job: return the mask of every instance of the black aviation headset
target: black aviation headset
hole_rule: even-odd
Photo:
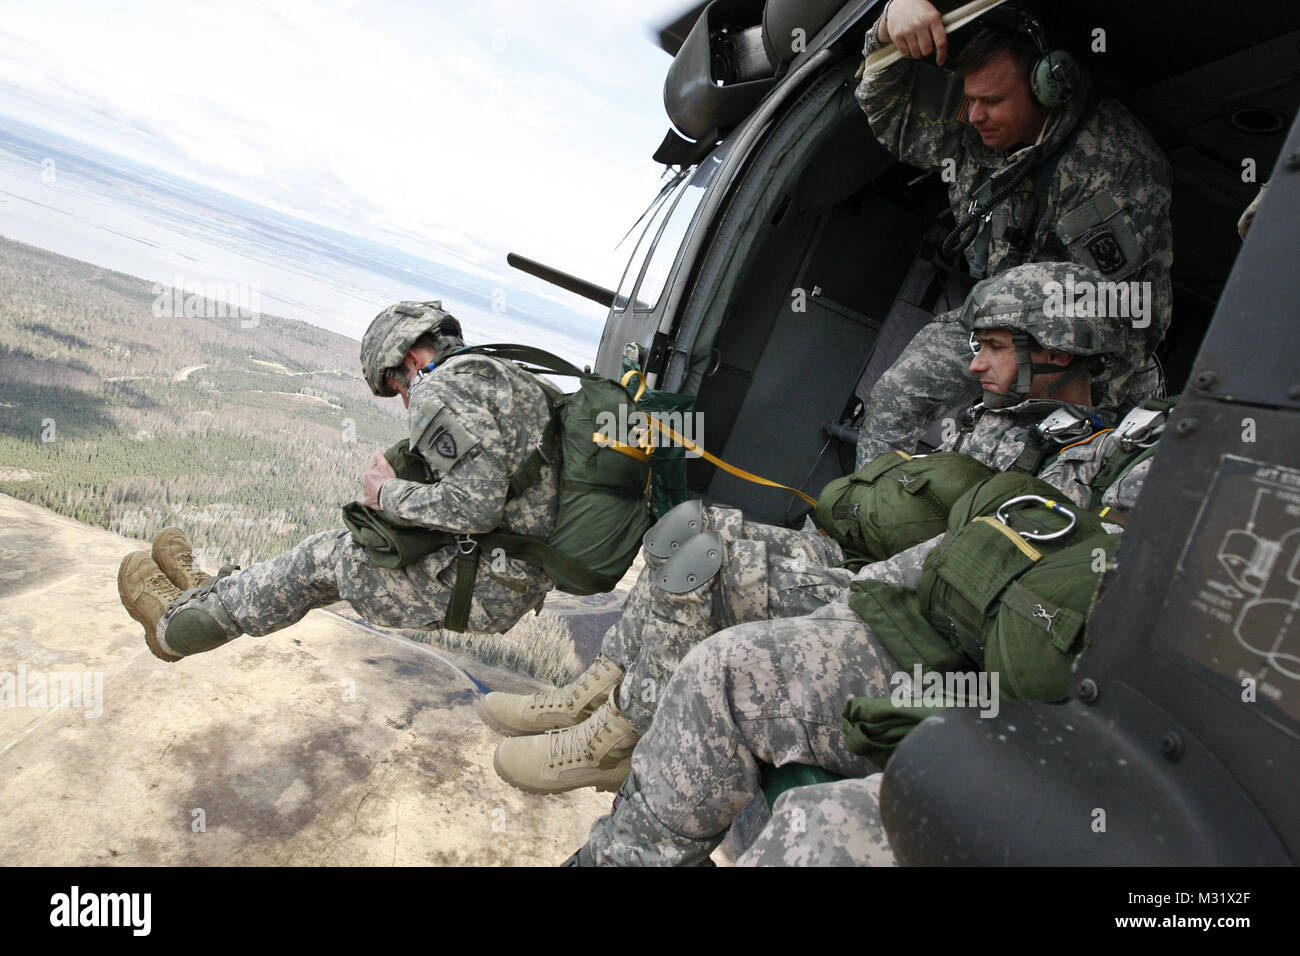
[[[1046,34],[1039,20],[1028,10],[1014,3],[1006,3],[984,14],[979,21],[982,25],[991,26],[1028,37],[1039,51],[1039,58],[1030,69],[1028,80],[1033,98],[1042,106],[1054,108],[1069,102],[1079,84],[1080,69],[1073,55],[1065,50],[1052,50],[1047,41]]]

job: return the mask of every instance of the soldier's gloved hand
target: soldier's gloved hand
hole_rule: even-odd
[[[946,33],[940,12],[927,0],[892,0],[878,30],[878,36],[882,42],[893,42],[904,57],[916,59],[936,53],[936,64],[941,66],[946,62],[948,46]]]
[[[371,466],[364,474],[362,479],[363,487],[362,503],[372,508],[379,509],[379,493],[384,482],[396,477],[396,473],[382,452],[376,452]]]

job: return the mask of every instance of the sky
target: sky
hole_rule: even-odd
[[[653,28],[676,17],[686,2],[525,3],[521,0],[393,2],[382,0],[278,0],[274,3],[4,1],[0,3],[0,120],[12,118],[283,213],[396,247],[512,288],[524,287],[570,307],[588,335],[598,335],[604,309],[507,268],[504,255],[512,250],[613,289],[632,243],[614,247],[660,189],[663,168],[649,158],[669,127],[662,103],[662,82],[671,59],[649,39]]]

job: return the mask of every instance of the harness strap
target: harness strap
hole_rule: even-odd
[[[544,370],[563,376],[582,377],[587,374],[569,362],[547,351],[528,346],[513,344],[487,344],[463,348],[450,354],[448,358],[458,355],[478,353],[518,362],[530,362]]]
[[[560,571],[573,582],[589,589],[593,593],[609,591],[618,583],[619,578],[597,572],[553,547],[542,538],[505,531],[495,531],[473,536],[481,548],[491,551],[499,548],[512,557],[540,567],[545,563]]]
[[[1088,485],[1091,494],[1089,502],[1089,508],[1096,508],[1107,490],[1127,472],[1153,455],[1155,450],[1155,445],[1142,449],[1136,449],[1131,453],[1125,453],[1121,450],[1113,450],[1107,460]]]
[[[510,476],[507,502],[514,500],[540,481],[543,467],[549,464],[558,464],[558,421],[552,410],[552,414],[537,446]]]
[[[461,545],[456,561],[455,579],[442,627],[455,632],[463,632],[467,629],[473,594],[481,551],[478,541],[473,541],[470,550]]]
[[[1006,470],[1020,472],[1032,475],[1037,475],[1053,452],[1059,450],[1058,446],[1038,437],[1031,429],[1026,434],[1023,450],[1015,460]]]

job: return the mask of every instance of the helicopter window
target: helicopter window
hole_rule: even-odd
[[[703,198],[713,174],[720,164],[713,162],[705,162],[699,174],[693,177],[685,192],[679,197],[653,251],[638,293],[635,309],[639,311],[649,311],[655,308],[664,289],[683,239]]]
[[[664,219],[672,208],[675,198],[685,187],[684,183],[673,195],[662,197],[657,208],[643,231],[619,285],[613,306],[613,312],[621,312],[627,309],[632,292],[647,257]],[[637,302],[637,309],[644,308],[643,303]]]

